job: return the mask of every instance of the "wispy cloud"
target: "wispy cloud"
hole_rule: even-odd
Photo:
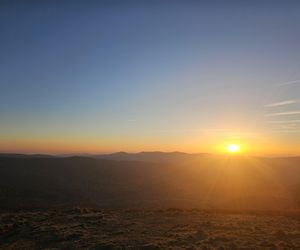
[[[287,105],[293,104],[300,103],[300,100],[294,99],[290,100],[288,100],[279,102],[271,103],[264,106],[266,107],[275,107]]]
[[[283,86],[296,84],[300,83],[300,79],[292,81],[290,81],[279,84],[279,86]]]
[[[280,116],[291,115],[295,115],[300,114],[300,110],[296,110],[298,111],[291,111],[281,112],[275,113],[271,113],[264,115],[267,117]]]
[[[268,121],[268,123],[275,124],[289,124],[289,123],[291,124],[296,123],[300,123],[300,120],[270,120],[272,121]]]
[[[272,132],[276,133],[299,133],[300,131],[300,130],[276,130]]]
[[[292,129],[293,130],[298,127],[297,126],[296,124],[278,124],[274,125],[276,127],[274,128],[287,130],[290,129],[288,130]]]

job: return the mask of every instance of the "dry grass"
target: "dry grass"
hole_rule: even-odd
[[[76,208],[78,209],[43,211],[45,212],[28,212],[0,213],[0,249],[123,249],[217,249],[300,249],[300,217],[298,213],[290,214],[258,213],[242,212],[244,213],[213,211],[187,210],[172,209],[151,211],[139,210],[101,210]]]

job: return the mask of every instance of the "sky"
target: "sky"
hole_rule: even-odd
[[[248,154],[283,154],[300,155],[300,3],[295,1],[225,1],[163,1],[29,1],[4,1],[0,3],[0,152],[47,153],[106,153],[118,151],[138,152],[148,151],[220,152],[227,143],[238,143]]]

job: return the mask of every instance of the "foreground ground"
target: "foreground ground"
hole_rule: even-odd
[[[66,210],[54,210],[43,212],[17,212],[13,213],[1,212],[0,217],[0,249],[134,249],[237,249],[300,249],[300,217],[298,213],[279,214],[275,213],[231,212],[188,210],[178,210],[174,209],[150,211],[132,210],[121,211],[115,210],[100,210],[78,208]]]

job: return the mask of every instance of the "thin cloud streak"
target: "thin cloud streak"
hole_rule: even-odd
[[[279,84],[279,86],[293,85],[294,84],[300,83],[300,79],[297,80],[291,81],[290,81],[283,83]]]
[[[264,106],[266,107],[274,107],[288,105],[293,104],[300,103],[300,100],[299,100],[293,99],[295,100],[288,100],[279,102],[271,103]]]
[[[283,121],[277,120],[271,120],[273,121],[268,121],[268,123],[275,124],[284,124],[289,123],[287,124],[291,123],[289,124],[296,123],[300,123],[300,120],[288,120],[284,121],[283,119]]]
[[[274,130],[273,133],[300,133],[300,130]]]
[[[283,112],[273,113],[267,114],[264,116],[268,117],[279,116],[291,115],[295,115],[300,114],[300,111],[288,111],[287,112]]]

